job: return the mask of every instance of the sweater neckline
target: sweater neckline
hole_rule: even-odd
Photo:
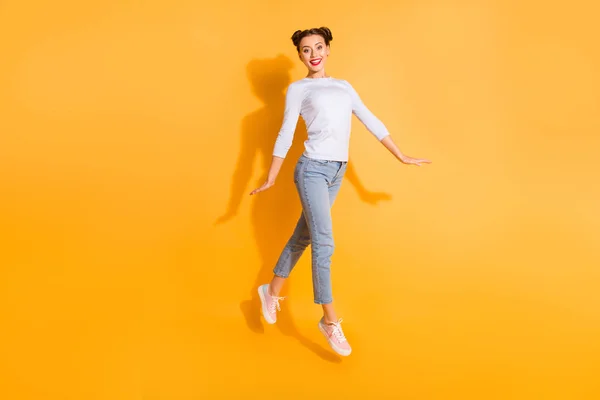
[[[325,78],[303,78],[302,81],[306,83],[312,82],[315,84],[329,84],[336,81],[333,79],[335,78],[329,77]]]

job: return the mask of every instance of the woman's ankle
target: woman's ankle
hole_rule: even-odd
[[[273,290],[273,288],[271,284],[269,284],[268,287],[268,291],[267,291],[270,296],[275,297],[279,297],[279,293],[281,292]]]
[[[328,325],[332,325],[334,324],[338,321],[336,317],[335,319],[335,315],[333,316],[334,318],[329,318],[328,315],[323,315],[322,320],[324,324]]]
[[[323,311],[323,322],[329,325],[333,324],[333,323],[337,322],[337,316],[334,308],[332,303],[327,303],[329,304],[324,304],[322,305]]]
[[[269,284],[268,289],[268,294],[272,296],[279,297],[280,292],[286,278],[278,277],[280,276],[275,275]]]

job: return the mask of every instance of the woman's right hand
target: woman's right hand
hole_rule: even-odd
[[[268,189],[274,185],[275,181],[284,160],[284,158],[273,156],[270,168],[264,184],[250,193],[250,195],[254,195]]]
[[[254,195],[268,189],[274,185],[274,182],[268,181],[265,182],[265,183],[258,188],[254,189],[250,194],[250,195]]]

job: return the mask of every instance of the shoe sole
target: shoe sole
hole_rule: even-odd
[[[275,324],[276,320],[274,320],[270,317],[268,312],[266,308],[266,299],[264,298],[264,294],[262,289],[262,285],[258,288],[258,292],[261,303],[261,313],[268,324]]]
[[[336,353],[342,356],[348,356],[351,354],[352,350],[341,349],[332,342],[327,333],[320,323],[318,325],[320,332],[324,335],[330,346]]]

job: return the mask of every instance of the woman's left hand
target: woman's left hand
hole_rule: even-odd
[[[426,163],[431,163],[431,161],[426,159],[413,158],[408,156],[402,156],[400,159],[401,162],[405,164],[421,166],[421,164]]]

